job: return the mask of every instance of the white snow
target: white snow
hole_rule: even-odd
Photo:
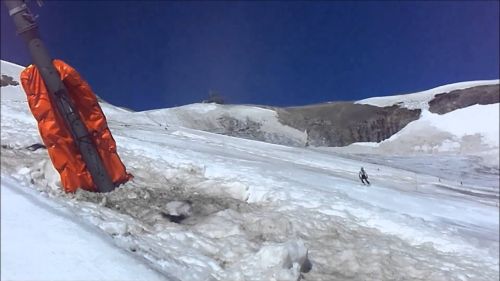
[[[15,204],[4,204],[4,200],[15,202],[18,194],[31,194],[26,206],[42,201],[70,212],[64,219],[48,214],[30,225],[21,223],[16,233],[28,233],[43,220],[56,220],[49,229],[74,227],[75,234],[60,230],[54,240],[35,240],[27,249],[35,249],[39,256],[58,256],[65,253],[56,242],[65,239],[65,245],[89,249],[105,249],[101,242],[104,235],[117,247],[106,250],[106,254],[119,253],[123,249],[164,275],[167,280],[300,280],[302,275],[306,280],[499,280],[499,251],[498,169],[480,165],[475,160],[454,153],[444,156],[396,156],[387,147],[403,150],[403,131],[385,144],[366,144],[363,149],[379,149],[379,155],[338,154],[332,149],[309,149],[277,145],[225,136],[186,128],[187,122],[197,122],[231,113],[266,120],[274,113],[265,109],[241,106],[224,108],[210,104],[188,105],[178,116],[175,109],[144,112],[130,112],[103,104],[120,156],[135,179],[107,195],[82,192],[72,195],[61,192],[56,172],[52,169],[45,150],[27,151],[24,147],[40,141],[36,127],[19,87],[8,86],[1,89],[2,120],[1,124],[2,164],[2,212],[2,233],[11,228],[3,226],[5,212],[19,212],[16,222],[29,221],[30,212],[21,212]],[[451,149],[473,142],[476,154],[499,147],[492,126],[498,131],[498,120],[489,118],[499,112],[497,106],[472,106],[440,116],[424,112],[422,119],[408,125],[406,131],[422,123],[417,140],[407,148],[417,145],[433,147],[434,143],[425,143],[425,133],[434,135],[442,149]],[[39,262],[24,263],[22,268],[4,263],[5,259],[27,260],[34,253],[24,252],[18,256],[4,251],[3,245],[24,244],[17,235],[2,235],[2,279],[38,279],[35,269],[46,269],[47,275],[55,272]],[[81,279],[78,265],[89,272],[106,264],[66,254],[64,266],[78,268],[71,272],[61,271],[61,279],[74,280]],[[114,267],[134,271],[129,276],[143,276],[143,269],[130,266],[130,261],[116,258]],[[363,187],[356,177],[361,165],[368,171],[372,185]],[[471,130],[473,124],[459,123],[472,114],[485,125]],[[180,223],[170,222],[164,215],[184,214],[188,217]],[[89,226],[100,229],[80,236]],[[477,133],[479,140],[463,140]],[[79,242],[82,237],[89,242],[84,247]],[[12,68],[10,73],[19,72],[21,68]],[[356,151],[352,146],[344,151]],[[106,278],[97,276],[88,279]]]
[[[500,127],[499,118],[499,104],[492,104],[488,105],[475,105],[453,111],[443,115],[433,114],[428,111],[423,111],[421,121],[429,121],[431,125],[441,130],[452,134],[461,138],[467,135],[472,135],[479,134],[484,138],[483,142],[491,146],[498,146],[499,142],[499,131]]]
[[[143,262],[112,245],[111,239],[98,232],[97,228],[85,224],[75,217],[71,211],[56,204],[21,185],[11,177],[2,174],[1,195],[1,255],[2,261],[1,280],[66,280],[70,279],[75,280],[167,280],[166,277],[153,270]]]
[[[409,135],[416,137],[425,135],[429,131],[429,127],[433,127],[441,132],[445,132],[450,134],[459,139],[467,136],[480,135],[482,143],[494,147],[498,147],[499,141],[499,133],[500,125],[498,117],[499,115],[499,104],[492,104],[488,105],[475,105],[460,109],[455,110],[446,114],[441,115],[432,113],[426,110],[422,111],[421,118],[409,124],[399,132],[395,134],[386,141],[390,142],[396,140],[402,136]]]
[[[171,201],[166,204],[165,209],[166,213],[167,213],[174,216],[180,216],[185,215],[183,216],[188,216],[192,214],[192,207],[187,202],[179,201]]]

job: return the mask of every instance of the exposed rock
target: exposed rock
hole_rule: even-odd
[[[296,138],[285,134],[263,129],[263,124],[250,118],[238,119],[226,113],[217,119],[217,124],[208,125],[197,128],[214,133],[284,145],[295,146],[344,146],[356,142],[379,142],[388,138],[400,130],[410,122],[420,118],[420,109],[411,110],[394,105],[389,107],[383,107],[361,104],[355,104],[351,102],[336,102],[314,105],[296,107],[282,108],[266,106],[260,106],[277,112],[279,122],[284,125],[306,133],[303,138]]]
[[[500,95],[499,84],[495,85],[489,85],[472,87],[470,88],[452,91],[448,93],[438,94],[429,103],[429,111],[434,113],[443,114],[462,108],[477,104],[484,105],[498,103],[500,102]]]
[[[356,142],[380,142],[389,138],[402,129],[411,122],[419,119],[422,109],[430,108],[430,112],[446,113],[456,109],[478,104],[499,103],[499,86],[496,84],[471,87],[442,94],[435,89],[418,93],[386,98],[384,103],[373,103],[379,106],[364,103],[344,102],[334,102],[304,106],[283,108],[263,105],[242,105],[196,104],[169,110],[148,112],[147,116],[159,124],[172,124],[224,135],[276,144],[301,147],[306,146],[326,146],[333,147],[346,146]],[[442,86],[441,92],[449,91],[456,88]],[[440,136],[438,140],[445,140],[449,136]],[[411,138],[404,141],[413,142]],[[384,107],[379,105],[389,105]]]
[[[282,108],[276,109],[279,115],[279,120],[284,124],[302,130],[306,130],[308,134],[308,144],[316,146],[344,146],[356,142],[379,142],[388,138],[400,130],[410,122],[419,118],[421,110],[410,110],[396,105],[389,107],[380,107],[362,104],[356,104],[349,102],[338,102],[325,104],[298,107]]]
[[[35,151],[39,149],[46,149],[46,146],[44,144],[38,143],[34,143],[36,144],[33,144],[29,146],[25,147],[26,149],[31,151]]]
[[[19,82],[15,81],[13,77],[6,75],[2,74],[1,77],[0,83],[1,87],[8,86],[10,85],[15,86],[19,85]]]

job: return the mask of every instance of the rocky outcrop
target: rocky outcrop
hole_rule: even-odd
[[[279,115],[280,122],[297,129],[306,131],[308,135],[308,144],[316,146],[345,146],[355,142],[379,142],[390,137],[411,122],[418,119],[421,113],[420,109],[409,109],[401,107],[397,104],[386,107],[381,107],[364,104],[356,104],[348,102],[331,103],[307,106],[286,108],[275,108]],[[462,108],[477,104],[483,105],[492,104],[500,102],[499,84],[491,85],[477,86],[436,95],[429,103],[429,110],[434,113],[443,114]]]
[[[15,81],[13,77],[6,75],[2,74],[1,76],[0,85],[1,87],[8,86],[10,85],[15,86],[19,85],[19,82]]]
[[[452,91],[448,93],[438,94],[429,102],[429,111],[438,114],[443,114],[462,108],[477,104],[484,105],[498,103],[500,102],[500,97],[499,84],[495,85],[489,85],[472,87],[470,88]]]
[[[280,122],[284,124],[300,130],[305,130],[308,135],[308,144],[315,146],[344,146],[356,142],[379,142],[388,138],[400,130],[410,122],[418,119],[421,111],[419,109],[411,110],[394,105],[389,107],[380,107],[362,104],[356,104],[349,102],[340,102],[336,103],[332,103],[308,106],[284,108],[277,108]]]

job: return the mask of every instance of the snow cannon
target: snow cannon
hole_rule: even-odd
[[[64,190],[68,192],[74,192],[79,188],[91,191],[104,192],[112,191],[117,186],[129,180],[133,176],[128,173],[116,151],[116,144],[108,127],[106,119],[96,97],[87,82],[83,80],[76,70],[61,60],[52,60],[39,35],[35,18],[26,5],[25,1],[19,0],[3,0],[17,28],[17,33],[25,40],[34,63],[22,71],[20,79],[27,96],[27,100],[31,111],[38,123],[39,131],[55,169],[59,172]],[[42,1],[37,1],[40,6]]]

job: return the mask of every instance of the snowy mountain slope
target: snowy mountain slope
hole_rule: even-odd
[[[353,144],[347,151],[361,151],[367,153],[375,153],[379,148],[383,153],[412,154],[454,154],[480,156],[484,161],[484,165],[498,167],[499,131],[499,104],[475,105],[455,110],[445,114],[435,114],[428,111],[428,103],[436,94],[485,85],[493,85],[498,84],[498,80],[481,81],[465,82],[443,86],[419,93],[398,96],[373,98],[357,102],[371,104],[379,106],[389,106],[400,103],[404,107],[422,110],[420,117],[389,138],[378,143]],[[308,137],[305,133],[281,124],[275,117],[275,112],[269,109],[241,106],[227,106],[211,104],[196,104],[177,108],[157,110],[143,113],[153,120],[166,126],[170,124],[208,131],[217,133],[228,134],[226,128],[221,128],[220,116],[227,116],[239,120],[251,120],[255,123],[262,124],[268,137],[255,137],[258,133],[249,133],[245,136],[242,132],[237,136],[277,143],[285,143],[291,145],[306,143]],[[250,131],[248,126],[243,126],[242,130]],[[344,149],[335,149],[340,152]]]
[[[499,169],[499,113],[500,106],[498,102],[490,104],[476,104],[457,109],[443,114],[429,112],[429,103],[434,99],[436,95],[475,87],[491,85],[498,85],[499,80],[485,80],[457,83],[443,86],[417,93],[401,95],[370,98],[354,102],[358,104],[368,104],[381,107],[397,105],[405,108],[421,110],[420,118],[409,123],[401,130],[394,134],[389,138],[379,142],[362,142],[354,143],[344,148],[333,148],[329,150],[345,153],[385,154],[412,155],[421,154],[442,155],[458,155],[478,157],[480,164]],[[498,89],[496,89],[496,99],[498,100]]]
[[[332,150],[350,153],[387,153],[403,155],[428,154],[441,155],[465,155],[479,157],[479,161],[484,165],[498,169],[499,165],[499,137],[500,133],[499,114],[499,103],[486,105],[475,105],[457,110],[441,115],[432,113],[424,109],[419,119],[410,123],[404,128],[390,138],[378,143],[356,143],[344,148],[337,148]]]
[[[273,108],[269,107],[265,109],[251,106],[244,106],[205,104],[189,105],[177,108],[156,110],[147,115],[162,125],[169,123],[194,129],[280,144],[299,146],[309,145],[318,146],[344,146],[353,142],[366,141],[381,141],[391,137],[395,133],[399,131],[410,122],[418,119],[421,110],[442,111],[449,112],[450,103],[456,108],[465,107],[476,104],[491,104],[498,103],[499,97],[498,86],[499,80],[463,82],[452,84],[413,94],[372,98],[352,103],[344,102],[338,102],[288,108]],[[429,102],[433,103],[433,107],[429,109]],[[439,99],[434,98],[439,95]]]
[[[403,161],[394,157],[393,165],[371,164],[340,156],[332,152],[276,145],[214,134],[173,125],[167,127],[143,113],[133,113],[103,105],[121,157],[136,179],[109,194],[78,193],[74,195],[62,193],[58,179],[44,150],[29,151],[23,148],[39,141],[37,130],[18,86],[2,87],[1,157],[2,177],[11,176],[19,189],[34,189],[54,202],[71,210],[76,217],[94,226],[111,237],[116,246],[129,251],[159,271],[181,280],[351,280],[493,280],[499,279],[498,263],[498,173],[488,181],[478,181],[474,178],[462,185],[455,178],[440,179],[431,173],[438,168],[435,162],[422,158],[410,165],[422,167],[417,172],[398,168]],[[174,223],[164,216],[172,202],[191,202],[191,214],[180,223]],[[361,186],[356,177],[360,166],[364,166],[373,182],[371,187]],[[2,261],[9,257],[2,254]]]
[[[429,109],[429,103],[437,94],[446,93],[456,90],[464,89],[478,86],[499,84],[500,80],[496,79],[497,80],[489,80],[471,81],[455,83],[441,86],[431,89],[419,92],[400,95],[396,95],[380,97],[374,97],[361,100],[354,102],[360,104],[367,104],[382,107],[398,104],[406,108],[413,109]]]
[[[273,110],[255,106],[224,105],[205,103],[198,103],[172,108],[152,110],[135,113],[133,122],[137,125],[144,125],[148,126],[152,124],[163,127],[167,129],[171,126],[181,127],[238,137],[294,146],[304,146],[307,140],[307,134],[294,128],[281,124],[278,119],[277,113]],[[102,103],[104,112],[114,114],[117,120],[128,118],[130,112],[126,110],[115,107],[106,103]]]
[[[149,111],[145,112],[150,118],[160,123],[172,125],[189,127],[190,128],[228,135],[288,145],[301,146],[305,144],[307,136],[304,132],[285,125],[279,122],[276,111],[259,107],[234,105],[204,104],[193,104],[184,106],[165,110],[165,109]]]
[[[440,151],[448,151],[468,153],[481,152],[491,149],[498,149],[499,141],[499,130],[500,126],[498,117],[499,111],[499,104],[492,104],[490,105],[476,105],[461,109],[442,115],[434,114],[427,111],[423,111],[422,116],[419,120],[411,123],[401,131],[394,135],[389,139],[381,143],[391,143],[393,147],[396,141],[401,143],[403,138],[409,139],[413,139],[414,148],[427,152]],[[448,138],[444,137],[440,142],[439,137],[431,136],[432,128],[438,134],[447,135]],[[436,143],[435,147],[430,143]],[[407,147],[412,147],[408,144]]]
[[[439,87],[423,92],[405,95],[372,98],[352,103],[332,103],[291,108],[263,108],[252,106],[205,104],[195,104],[174,108],[146,111],[138,114],[145,123],[153,121],[162,126],[167,127],[172,125],[272,143],[296,146],[343,146],[356,142],[377,142],[386,141],[410,123],[416,121],[424,116],[422,111],[429,112],[429,102],[437,95],[444,95],[448,92],[465,97],[465,102],[460,109],[464,109],[479,102],[483,105],[498,104],[498,80],[463,82]],[[491,132],[477,130],[475,124],[466,121],[470,116],[452,113],[451,118],[456,118],[456,123],[466,126],[465,131],[474,131],[480,135],[489,134]],[[498,114],[488,110],[492,114],[481,120],[482,124],[492,124],[488,131],[494,130]],[[449,101],[441,98],[434,106],[434,110],[446,110],[448,103],[461,102],[457,99]],[[469,146],[468,140],[461,141],[462,136],[453,135],[453,142]],[[420,127],[428,123],[428,130],[435,130],[435,126],[422,119],[418,123]],[[402,148],[401,151],[418,151],[415,145]],[[491,86],[486,93],[481,93],[480,88]],[[423,139],[421,145],[425,145],[425,134],[416,139]],[[470,149],[460,149],[460,153],[470,153]],[[474,114],[474,110],[463,110],[460,112]],[[450,118],[439,116],[433,119]],[[479,142],[476,147],[484,146]],[[442,132],[439,134],[446,134],[446,130]],[[432,152],[425,149],[425,153]],[[439,151],[434,149],[434,154]],[[113,106],[109,110],[115,110]]]

